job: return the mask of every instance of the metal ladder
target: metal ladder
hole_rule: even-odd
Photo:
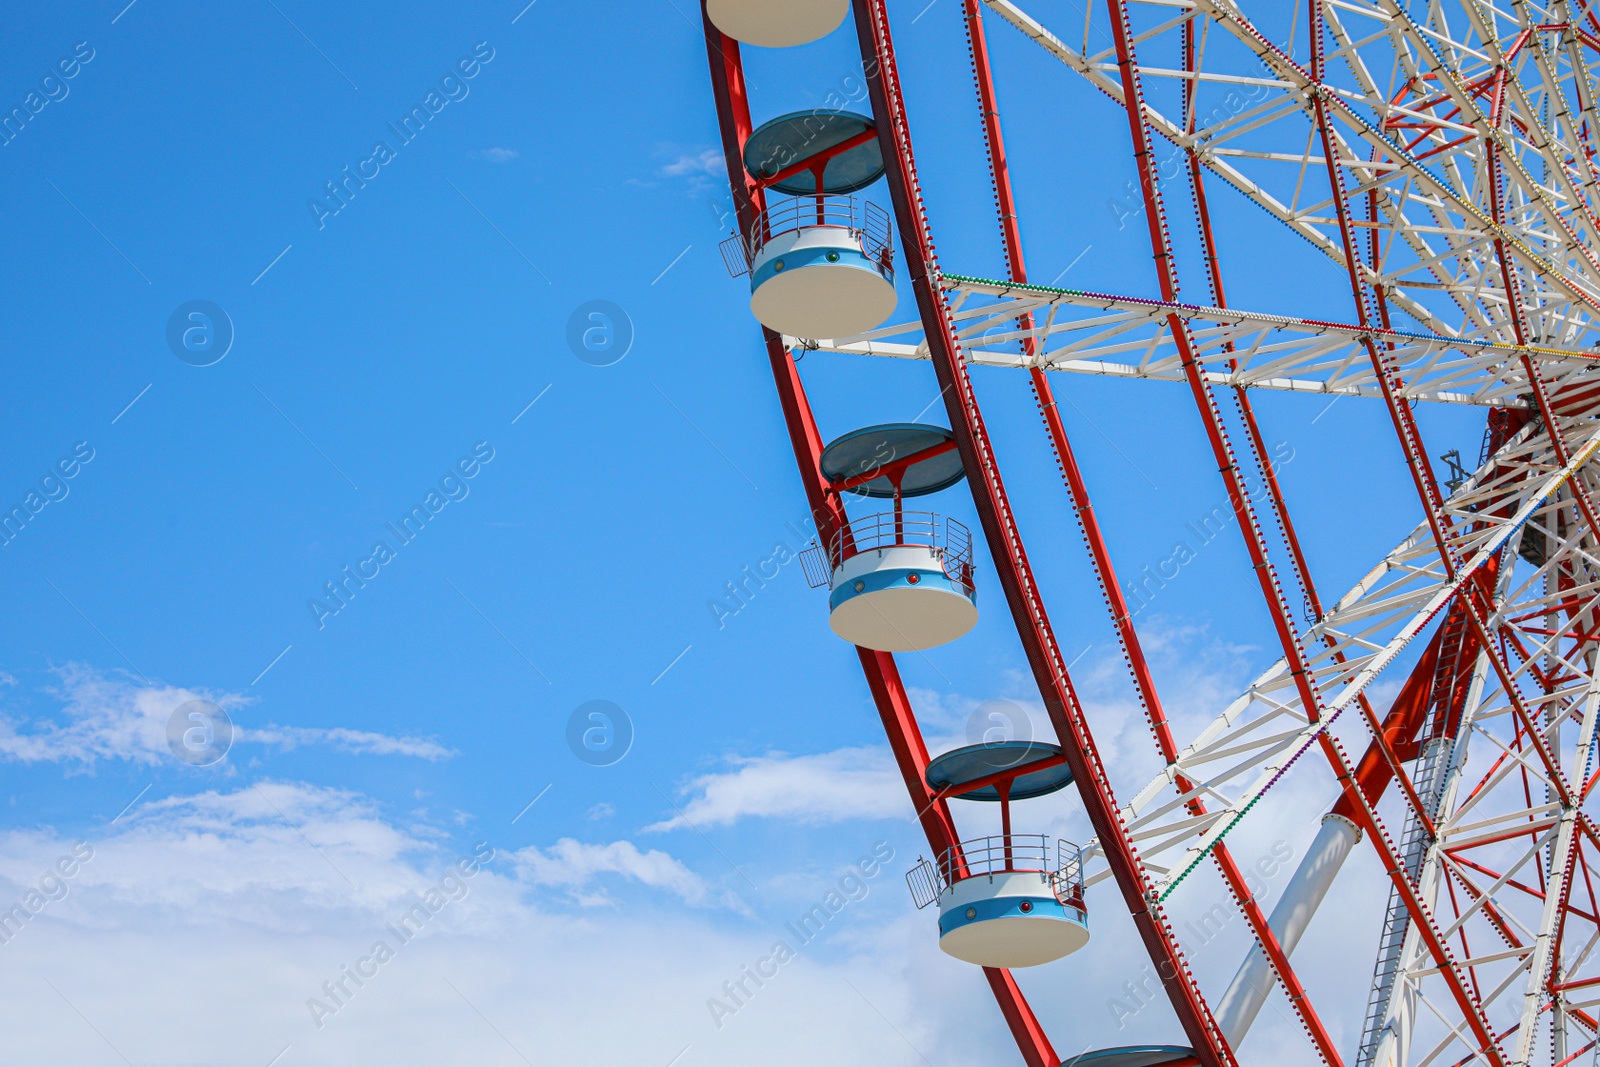
[[[1422,747],[1412,766],[1412,779],[1418,795],[1430,818],[1437,819],[1453,744],[1448,738],[1432,736],[1448,713],[1458,684],[1460,661],[1465,634],[1465,620],[1459,609],[1450,612],[1430,694],[1430,711],[1421,733]],[[1403,949],[1411,924],[1410,915],[1397,889],[1392,886],[1376,960],[1373,987],[1366,1010],[1356,1067],[1372,1067],[1391,1009]],[[1399,853],[1406,878],[1415,886],[1422,864],[1432,840],[1424,824],[1413,812],[1408,815]]]

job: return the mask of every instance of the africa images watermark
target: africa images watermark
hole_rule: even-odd
[[[1151,1003],[1165,998],[1155,969],[1147,959],[1136,978],[1124,982],[1122,989],[1127,998],[1109,997],[1106,1002],[1107,1009],[1119,1030]],[[1238,910],[1217,902],[1195,919],[1191,919],[1175,930],[1181,949],[1191,956],[1215,940],[1240,914]],[[1271,880],[1279,874],[1294,856],[1294,848],[1281,838],[1242,871],[1246,892],[1258,902]],[[1169,967],[1168,962],[1164,960],[1161,967]]]
[[[70,93],[68,82],[79,74],[82,68],[95,58],[97,52],[86,40],[75,44],[72,56],[61,58],[39,81],[39,91],[28,91],[23,99],[22,106],[13,108],[0,119],[0,146],[7,146],[21,134],[28,124],[51,103],[63,101]]]
[[[1233,524],[1231,510],[1223,505],[1216,505],[1185,525],[1186,530],[1193,535],[1193,543],[1187,536],[1175,542],[1169,554],[1153,565],[1146,563],[1133,578],[1122,583],[1124,595],[1130,606],[1130,617],[1136,617],[1190,564],[1225,530]],[[1272,447],[1273,455],[1268,461],[1272,471],[1276,472],[1295,458],[1296,452],[1287,441],[1280,441]],[[1246,491],[1247,498],[1253,499],[1266,489],[1264,483]]]
[[[94,848],[83,840],[72,845],[70,854],[59,857],[55,864],[40,878],[36,887],[28,891],[21,900],[0,913],[0,945],[8,945],[31,919],[40,913],[51,903],[64,900],[69,892],[70,882],[80,871],[82,866],[94,858]]]
[[[738,615],[751,603],[768,582],[776,579],[784,566],[799,558],[799,554],[815,537],[816,523],[809,517],[801,521],[804,526],[791,522],[785,524],[786,536],[774,543],[770,553],[754,564],[745,564],[737,578],[724,583],[725,595],[708,599],[707,606],[719,631],[725,628],[727,620]]]
[[[23,529],[51,503],[57,503],[65,499],[70,492],[69,482],[79,474],[82,468],[95,458],[95,449],[85,440],[74,445],[72,452],[58,460],[37,482],[37,491],[29,490],[20,504],[0,513],[0,547],[7,546],[21,533]]]
[[[432,919],[448,905],[465,899],[471,891],[467,881],[476,876],[496,855],[496,850],[485,841],[474,846],[472,857],[459,857],[452,869],[426,890],[419,901],[383,928],[386,936],[376,940],[367,954],[357,958],[353,965],[342,964],[336,976],[322,983],[323,998],[308,997],[306,1005],[317,1030],[324,1028],[326,1018],[335,1015],[350,1004],[356,993],[381,973],[381,967],[394,959],[399,949],[417,937]]]
[[[872,846],[871,853],[852,864],[823,897],[796,920],[786,923],[784,929],[802,948],[817,938],[832,919],[841,913],[848,904],[864,900],[869,892],[868,882],[879,874],[895,855],[893,846],[880,840]],[[781,967],[797,957],[797,949],[786,939],[779,938],[767,954],[757,959],[754,965],[742,965],[738,977],[724,982],[721,991],[725,999],[709,997],[706,1004],[712,1022],[718,1030],[724,1028],[726,1018],[734,1015],[748,1005],[758,991],[778,975]]]
[[[419,504],[414,505],[396,522],[386,522],[385,526],[400,548],[410,544],[449,503],[466,499],[470,492],[469,484],[496,455],[495,449],[485,440],[474,445],[470,454],[461,458],[438,480],[437,489],[430,490]],[[328,618],[337,615],[350,604],[367,583],[379,576],[382,567],[398,558],[398,549],[390,544],[387,538],[381,538],[373,543],[369,556],[352,565],[344,565],[339,578],[324,582],[325,601],[312,596],[308,601],[308,607],[319,630],[323,629]]]
[[[471,54],[459,60],[452,69],[439,79],[438,90],[430,90],[419,104],[415,104],[396,122],[387,123],[387,128],[392,131],[399,147],[404,147],[421,134],[428,122],[441,113],[449,103],[463,101],[471,91],[467,83],[481,72],[482,67],[494,59],[496,52],[485,40],[475,45]],[[319,230],[325,229],[327,219],[341,213],[368,182],[377,178],[382,168],[398,157],[398,149],[382,138],[374,144],[369,157],[358,162],[353,171],[350,165],[345,165],[338,180],[325,182],[326,200],[315,198],[308,200],[308,205]]]

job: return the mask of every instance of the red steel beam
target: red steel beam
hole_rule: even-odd
[[[1436,683],[1435,666],[1446,641],[1455,641],[1457,661],[1463,653],[1475,658],[1477,644],[1458,632],[1462,610],[1458,604],[1441,622],[1427,654],[1418,665],[1382,724],[1364,691],[1356,699],[1373,736],[1367,752],[1352,774],[1361,796],[1374,808],[1391,780],[1399,782],[1406,805],[1430,835],[1435,834],[1434,822],[1392,745],[1396,738],[1411,740],[1423,725]],[[1269,493],[1270,502],[1313,619],[1323,617],[1322,604],[1271,462],[1267,460],[1265,445],[1247,390],[1236,386],[1233,392],[1258,469]],[[1206,194],[1202,161],[1192,144],[1185,150],[1208,278],[1216,306],[1227,307],[1219,257]],[[1181,27],[1185,71],[1197,75],[1195,24],[1191,18]],[[1466,696],[1466,686],[1452,685],[1439,726],[1458,721]],[[1184,81],[1185,119],[1189,134],[1194,134],[1198,77]],[[1346,792],[1336,804],[1333,813],[1357,821],[1352,795]],[[1377,295],[1384,326],[1389,326],[1386,302],[1381,292]],[[1378,259],[1377,230],[1372,231],[1374,270]],[[1337,643],[1332,634],[1324,634],[1324,643],[1331,648]],[[1343,652],[1335,652],[1336,662],[1346,662]]]
[[[1266,545],[1211,388],[1203,376],[1185,321],[1173,314],[1168,321],[1190,388],[1232,503],[1254,569],[1307,716],[1314,720],[1320,717],[1320,695],[1311,682],[1307,661],[1278,579],[1267,556]],[[1493,1067],[1505,1066],[1479,1002],[1466,985],[1423,902],[1409,882],[1377,815],[1361,792],[1342,748],[1331,734],[1324,730],[1317,739],[1347,797],[1355,804],[1358,822],[1367,832],[1475,1037]],[[1151,246],[1164,301],[1175,301],[1179,286],[1158,185],[1126,0],[1107,0],[1127,117],[1149,226]]]
[[[961,797],[976,791],[1003,783],[1011,782],[1033,773],[1063,764],[1067,761],[1064,754],[1049,756],[971,780],[952,784],[939,790],[938,796]]]
[[[930,846],[936,856],[959,847],[959,838],[947,802],[931,793],[923,777],[930,757],[892,654],[857,648],[858,656],[896,762]],[[752,130],[738,42],[722,36],[702,10],[712,84],[732,194],[741,232],[746,234],[765,205],[764,191],[746,175],[742,160],[743,145]],[[784,349],[780,335],[762,330],[802,483],[824,544],[848,524],[840,494],[828,486],[820,471],[822,441],[793,357]],[[1032,1010],[1009,971],[985,967],[985,975],[1028,1067],[1058,1067],[1060,1061]]]
[[[993,450],[960,351],[945,298],[937,283],[937,263],[921,196],[884,0],[856,0],[854,7],[858,37],[907,267],[930,353],[966,470],[976,509],[1020,639],[1047,710],[1074,773],[1085,810],[1104,849],[1115,880],[1191,1044],[1205,1067],[1230,1067],[1236,1062],[1187,966],[1120,818],[1114,793],[1057,644],[1008,501]]]
[[[1031,382],[1085,542],[1140,700],[1162,757],[1171,766],[1180,754],[1108,549],[1046,373],[1035,364],[1030,365]],[[1027,273],[1021,242],[1019,217],[1010,180],[1008,162],[979,0],[963,0],[976,85],[991,169],[1002,240],[1012,281],[1026,283]],[[1340,1055],[1254,893],[1225,843],[1219,841],[1210,851],[1227,886],[1268,959],[1279,982],[1323,1061],[1333,1067],[1343,1067]],[[1030,358],[1038,355],[1031,314],[1024,315],[1019,323],[1026,334],[1023,347]],[[1207,808],[1197,797],[1185,805],[1192,814],[1204,814]],[[1179,775],[1174,784],[1180,793],[1189,792],[1193,783]]]
[[[1382,729],[1374,732],[1374,740],[1355,773],[1370,804],[1376,805],[1391,777],[1396,775],[1400,761],[1415,758],[1424,739],[1419,734],[1427,718],[1430,702],[1437,703],[1442,695],[1434,692],[1434,676],[1451,640],[1456,642],[1455,660],[1458,665],[1477,656],[1480,649],[1475,635],[1467,631],[1463,605],[1455,602],[1395,700]],[[1444,708],[1431,728],[1433,736],[1453,738],[1458,733],[1471,678],[1470,671],[1455,679],[1444,697]],[[1508,408],[1505,413],[1490,413],[1487,448],[1492,455],[1527,422],[1527,412]],[[1483,596],[1490,596],[1498,580],[1502,559],[1491,559],[1474,578]],[[1354,817],[1346,798],[1341,798],[1333,811],[1348,818]],[[1513,505],[1508,502],[1495,512],[1504,517]],[[1402,772],[1397,776],[1412,793],[1414,789]],[[1437,834],[1430,819],[1423,822],[1431,836]],[[1487,477],[1495,478],[1498,468]]]
[[[1373,339],[1368,335],[1363,340],[1447,574],[1453,578],[1457,564],[1449,548],[1450,520],[1443,510],[1441,495],[1410,406],[1398,394],[1399,378]],[[1320,138],[1345,255],[1347,270],[1360,326],[1369,327],[1371,318],[1367,301],[1367,288],[1360,275],[1354,227],[1331,126],[1327,97],[1319,93],[1312,96],[1312,122]],[[1528,725],[1531,743],[1564,805],[1572,804],[1571,792],[1557,761],[1536,730],[1504,657],[1489,639],[1484,615],[1475,595],[1476,587],[1470,584],[1462,589],[1459,600],[1466,612],[1466,617],[1507,695],[1514,717]],[[1324,48],[1320,0],[1310,0],[1311,78],[1321,85]],[[1551,422],[1548,427],[1558,457],[1565,455],[1557,427]],[[1543,386],[1529,361],[1523,357],[1537,396]],[[1515,300],[1515,291],[1507,293],[1508,299]],[[1502,255],[1505,246],[1496,240]],[[1517,321],[1513,307],[1512,323]]]
[[[883,464],[831,484],[835,492],[844,492],[883,477],[893,480],[897,475],[901,475],[912,466],[956,449],[955,441],[948,441],[916,452],[903,458]]]
[[[849,150],[876,139],[875,131],[868,129],[840,143],[824,149],[781,170],[769,177],[759,179],[757,183],[763,188],[767,188],[807,170],[815,170],[818,163],[825,163],[832,158]]]
[[[1442,499],[1409,405],[1397,395],[1398,377],[1370,336],[1364,342],[1447,574],[1454,576],[1456,564],[1449,546],[1449,519],[1443,512]],[[1491,641],[1480,602],[1481,587],[1475,582],[1463,587],[1456,601],[1508,698],[1515,718],[1526,731],[1564,805],[1571,805],[1571,793],[1555,760],[1543,742],[1518,691],[1502,650]],[[1345,252],[1350,283],[1361,325],[1369,323],[1367,289],[1358,271],[1352,220],[1324,97],[1317,95],[1312,98],[1314,124],[1321,139],[1332,195]],[[1406,900],[1409,909],[1476,1037],[1492,1064],[1504,1063],[1504,1056],[1483,1017],[1481,1005],[1473,994],[1460,984],[1457,970],[1442,942],[1435,944],[1437,934],[1420,903]],[[1313,79],[1322,77],[1323,39],[1320,3],[1311,0],[1309,25]],[[1395,883],[1408,898],[1412,894],[1408,880],[1396,876]],[[1554,442],[1559,431],[1552,422],[1549,427]],[[1515,290],[1510,290],[1507,299],[1516,300]]]

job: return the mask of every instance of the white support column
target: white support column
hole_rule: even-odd
[[[1349,853],[1360,837],[1360,831],[1353,822],[1339,815],[1325,815],[1318,834],[1290,880],[1269,918],[1269,927],[1278,939],[1286,956],[1291,955]],[[1258,944],[1250,952],[1217,1007],[1216,1017],[1231,1046],[1237,1049],[1274,986],[1270,962]]]

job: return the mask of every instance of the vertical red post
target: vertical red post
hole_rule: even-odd
[[[1074,506],[1084,540],[1159,751],[1169,765],[1177,761],[1178,749],[1123,593],[1046,373],[1036,365],[1029,366],[1033,388]],[[1028,281],[1021,241],[1019,216],[1010,182],[1008,162],[979,0],[963,0],[977,91],[990,162],[1003,245],[1012,281]],[[1224,880],[1271,964],[1276,976],[1323,1061],[1333,1067],[1342,1067],[1342,1060],[1261,907],[1226,844],[1219,842],[1211,852]],[[1039,346],[1032,336],[1025,337],[1024,350],[1032,358]],[[1194,799],[1187,807],[1197,815],[1206,811],[1204,804]],[[1180,776],[1174,783],[1181,792],[1190,790],[1192,783]],[[1025,332],[1033,328],[1032,315],[1025,315],[1019,324]],[[1248,415],[1248,401],[1240,389],[1240,401]]]
[[[1209,383],[1205,379],[1185,321],[1175,314],[1167,319],[1190,389],[1224,482],[1281,646],[1309,720],[1321,718],[1321,698],[1309,675],[1307,658],[1281,588]],[[1404,872],[1381,822],[1360,790],[1341,746],[1332,735],[1324,731],[1317,740],[1407,909],[1479,1045],[1492,1067],[1504,1067],[1504,1061],[1478,999],[1467,985],[1427,909]],[[1107,0],[1123,96],[1146,212],[1151,248],[1164,301],[1175,301],[1179,285],[1144,112],[1142,85],[1126,0]],[[1322,117],[1323,101],[1319,96],[1313,101]],[[1315,12],[1319,12],[1318,0],[1308,0]]]
[[[1153,960],[1184,1031],[1205,1067],[1231,1067],[1236,1061],[1185,963],[1173,931],[1166,921],[1119,815],[1115,796],[1057,644],[1006,495],[992,447],[960,353],[949,311],[936,279],[937,266],[920,191],[883,0],[856,0],[854,5],[859,42],[907,267],[927,342],[993,561],[1038,688],[1072,769],[1087,814],[1102,845],[1127,909]]]
[[[961,863],[958,835],[945,800],[936,798],[923,778],[930,758],[892,654],[860,648],[856,650],[895,760],[936,860],[950,852],[954,866]],[[743,145],[752,131],[738,42],[723,37],[702,11],[712,84],[730,183],[741,234],[750,234],[765,206],[763,190],[745,175],[742,158]],[[801,479],[823,544],[848,536],[848,526],[840,497],[823,479],[819,466],[822,442],[795,364],[777,334],[762,330]],[[1028,1067],[1059,1067],[1060,1060],[1033,1011],[1008,970],[985,968],[985,977]]]

